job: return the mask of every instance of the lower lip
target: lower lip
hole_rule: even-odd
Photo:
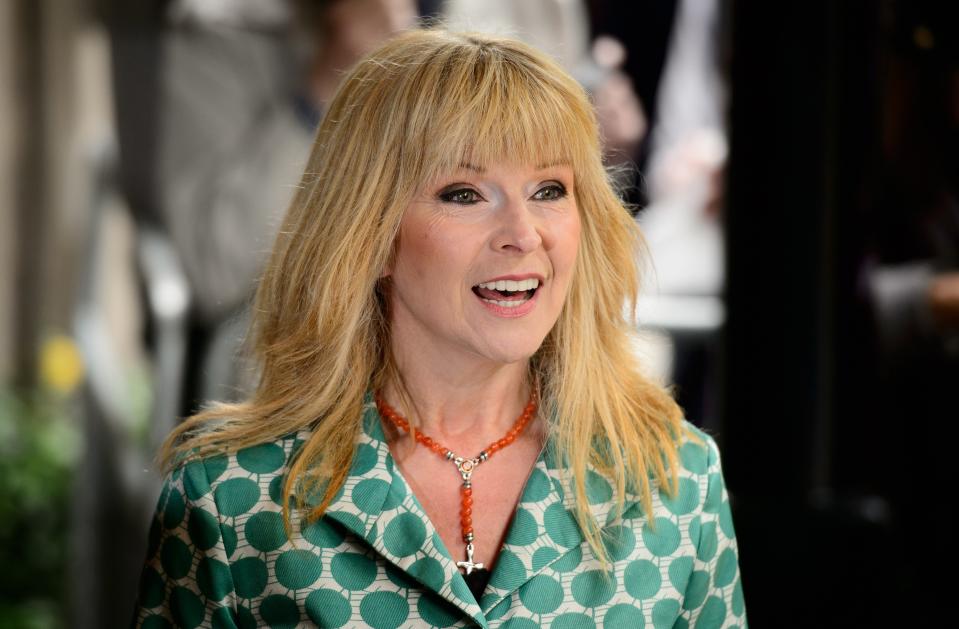
[[[520,306],[509,308],[485,301],[484,299],[473,293],[483,307],[495,315],[504,318],[514,318],[523,316],[532,311],[535,306],[542,287],[534,292],[532,297]]]

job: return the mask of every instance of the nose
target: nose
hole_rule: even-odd
[[[500,213],[500,225],[492,244],[495,251],[522,253],[532,252],[542,245],[543,241],[542,227],[538,219],[524,200],[510,200],[502,209]]]

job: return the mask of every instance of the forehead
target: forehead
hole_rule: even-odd
[[[418,194],[428,194],[434,186],[449,184],[454,179],[462,177],[467,179],[488,177],[497,178],[516,176],[523,178],[527,177],[558,176],[563,177],[566,184],[573,185],[575,178],[574,171],[571,164],[565,160],[547,160],[535,162],[523,162],[510,158],[505,158],[485,164],[475,164],[468,162],[461,162],[448,170],[439,170],[434,178],[424,180],[418,187]]]
[[[551,150],[545,141],[538,144],[534,139],[521,138],[511,143],[515,150],[493,151],[488,145],[484,147],[470,146],[460,151],[440,152],[430,155],[425,164],[425,181],[432,181],[444,178],[452,174],[464,172],[483,175],[491,171],[498,171],[503,169],[518,170],[532,169],[538,171],[560,168],[576,170],[571,153],[558,150]],[[445,146],[442,141],[437,143],[439,147]]]

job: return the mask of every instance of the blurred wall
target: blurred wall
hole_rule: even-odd
[[[15,14],[15,3],[3,1],[0,5],[0,382],[7,382],[11,376],[13,367],[13,316],[15,260],[14,237],[16,226],[14,208],[16,195],[15,154],[19,140],[16,136],[18,108],[14,89],[17,45]]]
[[[82,67],[90,58],[84,36],[90,23],[87,3],[52,0],[10,0],[0,4],[0,382],[13,381],[29,387],[35,379],[37,346],[45,330],[68,330],[77,277],[87,233],[90,180],[81,140],[90,127],[77,119],[90,83]]]

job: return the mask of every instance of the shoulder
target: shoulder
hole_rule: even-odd
[[[238,547],[246,543],[246,523],[256,522],[255,530],[265,530],[272,540],[283,528],[281,517],[285,483],[292,456],[299,444],[295,434],[230,452],[201,456],[187,457],[181,460],[166,477],[156,510],[162,526],[158,531],[161,537],[176,537],[190,549],[189,553],[183,552],[184,557],[198,553],[215,554],[223,561],[228,562]],[[183,570],[173,570],[170,574],[180,574]],[[176,546],[180,542],[169,542]]]
[[[728,493],[725,484],[719,448],[715,439],[709,432],[683,419],[683,429],[678,442],[677,476],[679,481],[676,493],[662,489],[658,496],[662,501],[662,505],[672,514],[679,512],[702,517],[704,522],[717,518],[725,533],[730,537],[734,536],[732,525]]]
[[[175,466],[168,478],[170,484],[180,489],[188,501],[196,501],[208,497],[214,500],[219,510],[235,511],[242,505],[247,505],[251,508],[263,497],[267,496],[275,501],[280,500],[284,475],[296,450],[302,445],[302,434],[292,433],[272,441],[241,448],[233,451],[203,456],[186,457]]]
[[[726,496],[725,483],[723,478],[719,448],[714,437],[705,430],[684,419],[675,440],[676,458],[668,464],[674,465],[676,485],[668,478],[660,479],[650,470],[649,481],[653,489],[652,498],[653,518],[665,517],[670,519],[680,516],[689,517],[717,512]],[[632,498],[636,500],[639,509],[640,494],[633,494]]]
[[[713,436],[700,427],[693,424],[687,420],[682,419],[681,433],[677,441],[677,448],[681,467],[688,472],[695,475],[702,475],[717,472],[721,466],[721,461],[719,448]]]

